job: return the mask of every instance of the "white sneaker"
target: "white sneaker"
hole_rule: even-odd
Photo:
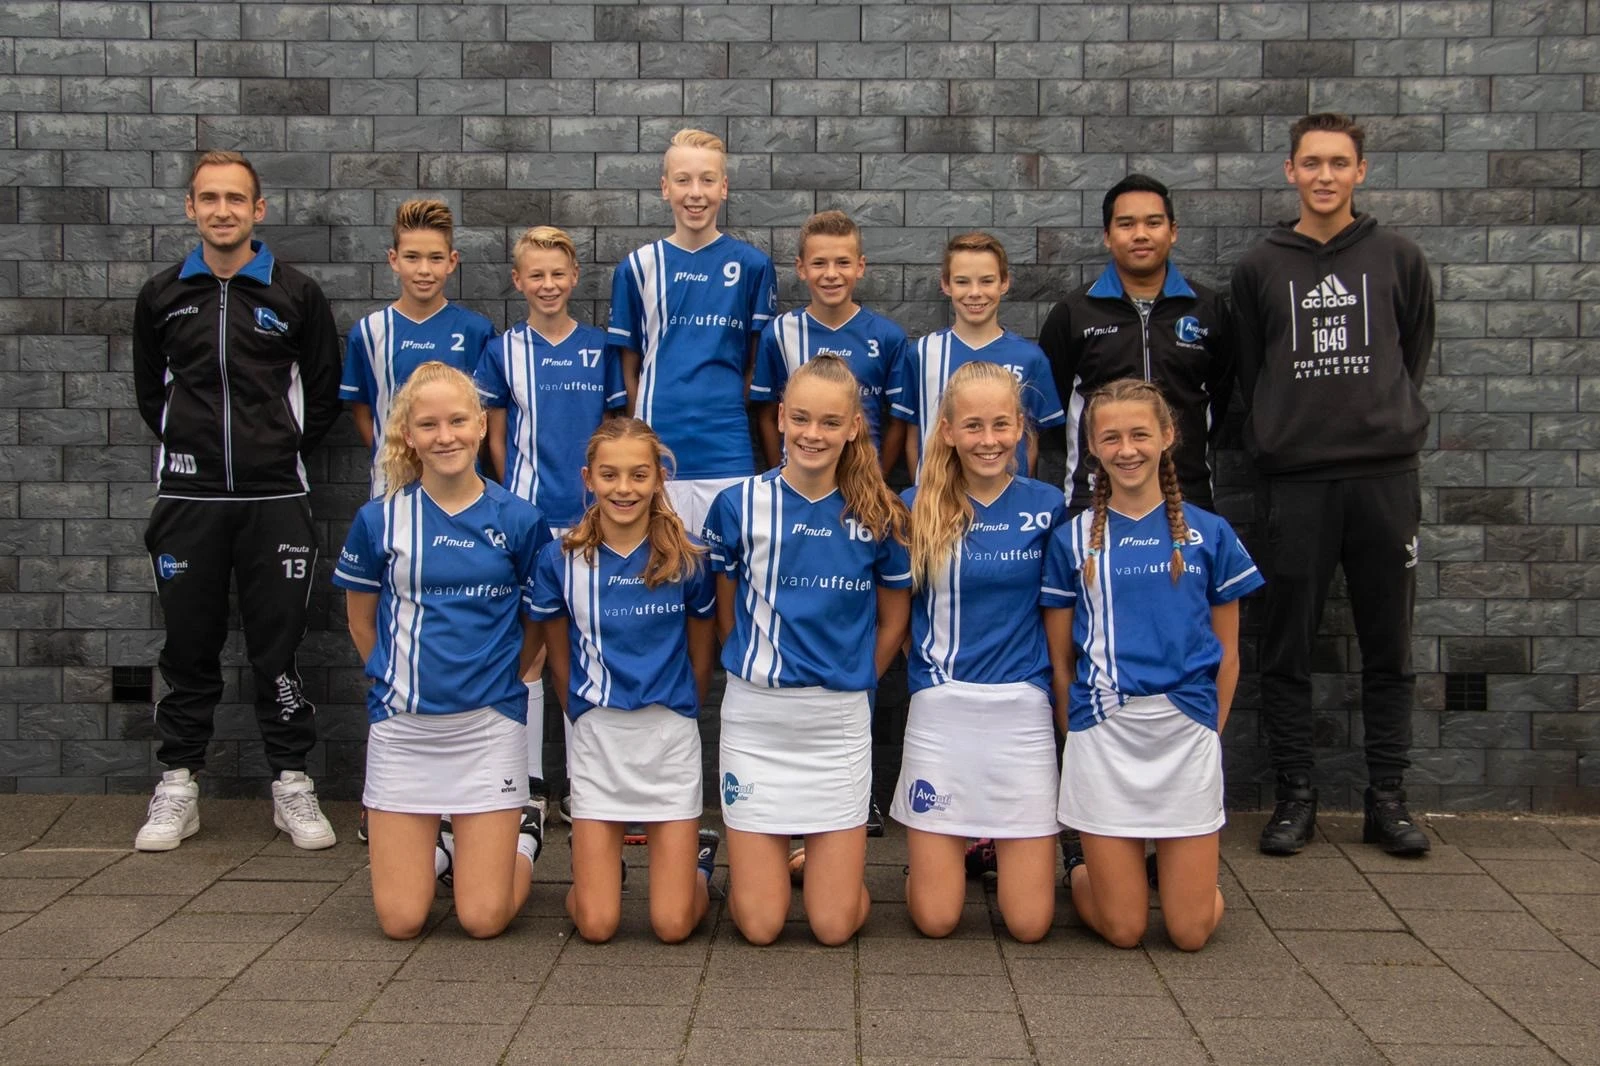
[[[135,849],[142,851],[165,851],[177,848],[182,841],[199,831],[198,799],[199,788],[188,769],[176,769],[164,772],[161,781],[156,787],[148,808],[147,821],[136,834]]]
[[[312,780],[302,771],[284,770],[272,784],[275,826],[290,835],[294,845],[302,849],[315,850],[332,847],[337,841],[334,830],[320,809]]]

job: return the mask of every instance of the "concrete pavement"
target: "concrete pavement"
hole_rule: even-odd
[[[718,900],[698,935],[682,946],[661,946],[647,932],[643,849],[633,849],[623,930],[612,944],[594,947],[575,938],[561,908],[568,866],[564,827],[553,827],[528,907],[504,937],[483,943],[465,938],[441,897],[428,933],[409,944],[385,941],[372,918],[364,850],[354,839],[355,806],[327,805],[344,842],[326,852],[300,853],[272,828],[269,801],[202,800],[202,832],[171,854],[131,852],[143,797],[2,796],[0,803],[0,1061],[4,1066],[402,1064],[906,1063],[1247,1064],[1600,1064],[1600,821],[1466,815],[1427,819],[1436,847],[1427,860],[1398,861],[1359,843],[1360,817],[1324,814],[1318,841],[1295,859],[1267,859],[1253,849],[1263,814],[1237,813],[1225,834],[1223,884],[1230,913],[1207,950],[1187,956],[1167,944],[1156,919],[1145,947],[1118,952],[1081,929],[1063,892],[1055,931],[1040,945],[1018,945],[1004,935],[991,893],[972,883],[966,920],[950,940],[926,941],[910,928],[902,900],[903,839],[895,826],[868,848],[874,913],[863,935],[840,949],[819,948],[797,921],[773,948],[744,945]]]

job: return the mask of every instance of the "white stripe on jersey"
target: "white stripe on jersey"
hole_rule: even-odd
[[[1102,547],[1096,560],[1094,585],[1084,588],[1080,607],[1086,623],[1086,638],[1083,651],[1088,664],[1086,683],[1090,689],[1094,721],[1102,721],[1108,716],[1107,699],[1114,699],[1117,686],[1114,609],[1114,603],[1109,576],[1112,570],[1111,551],[1108,544]],[[1072,524],[1073,536],[1077,558],[1087,558],[1093,511],[1088,511]]]
[[[507,488],[525,500],[536,500],[540,481],[537,456],[538,403],[536,363],[533,340],[530,329],[506,330],[502,340],[502,349],[509,395],[518,408],[516,415],[508,415],[518,426],[515,443],[515,459],[509,474]],[[527,405],[516,402],[517,398],[527,398]]]
[[[965,537],[953,544],[948,562],[939,571],[926,590],[928,605],[929,629],[920,648],[927,665],[934,684],[944,684],[952,679],[960,646],[961,593],[961,565]]]
[[[297,360],[291,367],[289,388],[287,394],[287,400],[297,428],[303,432],[305,420],[304,388],[299,364]],[[297,474],[303,489],[309,492],[309,481],[303,458],[297,448],[296,455]]]
[[[918,408],[919,427],[922,446],[920,454],[926,455],[928,443],[937,424],[938,408],[944,387],[950,375],[949,367],[951,356],[953,334],[949,331],[940,331],[923,338],[918,342],[921,374],[919,383]]]
[[[792,377],[806,361],[806,353],[810,350],[808,317],[803,309],[780,316],[775,336],[786,367],[788,376]]]
[[[1258,572],[1256,566],[1252,565],[1246,570],[1223,582],[1218,586],[1217,591],[1221,592],[1228,589],[1233,585],[1248,578],[1249,576]]]
[[[657,375],[656,358],[666,331],[667,303],[666,254],[659,241],[641,247],[628,257],[628,264],[640,296],[641,309],[644,314],[640,378],[637,391],[636,416],[648,423],[652,423],[654,394]]]
[[[595,548],[595,565],[588,562],[583,551],[565,552],[564,595],[570,605],[573,625],[585,636],[577,648],[584,677],[577,694],[592,705],[602,707],[609,706],[612,688],[611,673],[604,661],[602,645],[601,625],[599,548]]]
[[[782,657],[777,648],[782,620],[773,609],[778,592],[783,522],[780,479],[749,478],[743,484],[743,528],[740,535],[749,549],[745,552],[745,602],[751,617],[751,637],[740,674],[753,683],[773,687],[782,668]],[[759,547],[755,532],[759,526],[766,526],[765,546]]]
[[[1068,403],[1066,430],[1067,446],[1066,471],[1063,488],[1069,504],[1074,491],[1080,459],[1080,428],[1086,403],[1082,390],[1083,377],[1077,374],[1072,381]]]
[[[419,641],[423,612],[421,600],[422,538],[422,508],[423,492],[397,493],[385,501],[385,551],[392,557],[398,556],[405,565],[390,565],[392,594],[394,601],[389,635],[390,654],[384,681],[403,701],[406,712],[417,713],[419,697]]]
[[[373,497],[382,495],[385,490],[385,479],[381,466],[388,410],[396,390],[393,354],[390,350],[394,335],[391,307],[385,307],[364,317],[359,325],[369,365],[375,385],[375,394],[372,399],[373,465],[370,477],[370,492]]]

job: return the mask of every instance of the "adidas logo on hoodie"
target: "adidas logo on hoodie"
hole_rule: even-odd
[[[1358,297],[1349,291],[1335,274],[1330,273],[1301,300],[1301,307],[1306,310],[1333,309],[1353,306],[1358,303]]]

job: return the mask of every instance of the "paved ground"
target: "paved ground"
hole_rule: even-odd
[[[526,913],[496,942],[468,941],[440,902],[430,932],[413,943],[389,943],[376,930],[351,805],[329,805],[346,843],[322,853],[300,853],[272,830],[268,802],[205,800],[203,833],[166,856],[129,851],[143,799],[1,796],[0,801],[0,1062],[8,1066],[117,1063],[203,1064],[752,1063],[1098,1063],[1491,1064],[1495,1066],[1600,1062],[1600,823],[1475,816],[1433,819],[1434,855],[1420,862],[1394,860],[1358,843],[1358,818],[1324,816],[1321,839],[1297,859],[1267,860],[1250,846],[1261,815],[1239,814],[1226,835],[1224,888],[1230,911],[1212,946],[1194,956],[1171,949],[1156,924],[1146,948],[1117,952],[1077,927],[1064,896],[1058,930],[1038,946],[1009,942],[979,885],[957,936],[938,943],[913,934],[900,901],[903,844],[895,833],[870,847],[874,912],[866,932],[846,948],[822,949],[795,923],[774,948],[745,946],[718,904],[699,935],[676,948],[656,944],[644,924],[642,851],[635,858],[624,930],[610,946],[575,940],[560,905],[568,864],[563,829],[555,832]]]

